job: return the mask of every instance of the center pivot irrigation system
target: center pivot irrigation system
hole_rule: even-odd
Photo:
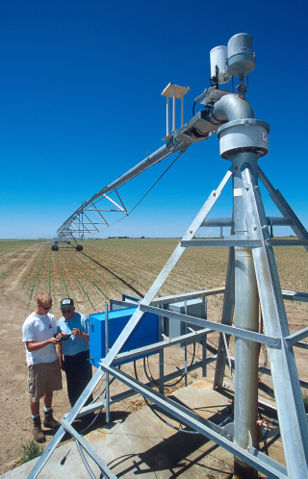
[[[85,458],[84,451],[93,459],[104,477],[116,478],[113,471],[93,450],[72,425],[75,418],[104,407],[109,416],[109,378],[116,378],[170,416],[234,454],[235,473],[254,478],[256,469],[271,478],[303,479],[308,477],[308,434],[307,421],[301,387],[308,388],[307,382],[299,380],[294,353],[295,348],[308,349],[308,343],[302,340],[308,336],[308,327],[290,334],[284,300],[308,301],[308,293],[281,290],[273,247],[303,245],[308,252],[308,233],[283,196],[272,185],[258,165],[258,158],[268,153],[268,124],[255,118],[252,108],[245,99],[247,88],[246,77],[255,68],[255,56],[250,35],[242,33],[229,38],[228,46],[218,46],[211,51],[211,85],[195,100],[205,107],[184,124],[182,115],[180,128],[175,129],[175,101],[180,98],[182,105],[187,88],[169,84],[163,92],[167,100],[167,121],[166,144],[112,183],[99,191],[72,214],[58,230],[58,239],[63,240],[97,231],[100,225],[108,223],[104,216],[107,211],[127,212],[117,189],[143,171],[172,153],[185,151],[193,142],[205,140],[216,131],[219,139],[221,157],[230,161],[231,165],[217,189],[213,190],[143,299],[133,304],[135,308],[126,325],[112,344],[108,344],[108,326],[106,332],[105,353],[100,356],[95,374],[72,409],[65,417],[53,440],[34,467],[29,477],[36,477],[67,431],[73,437],[90,476],[94,477]],[[180,344],[194,336],[204,345],[208,334],[220,332],[217,354],[205,361],[216,361],[214,388],[222,390],[226,364],[235,369],[233,405],[234,413],[228,424],[217,423],[201,417],[195,412],[164,395],[161,386],[157,392],[151,383],[144,384],[120,370],[118,363],[159,351],[161,379],[163,385],[163,351],[171,345]],[[225,287],[210,291],[193,292],[170,297],[159,297],[160,290],[187,247],[230,247]],[[276,427],[271,430],[271,438],[281,438],[284,453],[285,465],[264,453],[260,445],[257,422],[261,401],[258,394],[259,351],[262,344],[267,348],[275,403],[271,406],[276,415]],[[184,336],[179,328],[178,336],[171,338],[162,333],[157,342],[132,349],[126,348],[148,313],[187,325],[190,332]],[[205,317],[186,314],[188,309],[178,312],[168,306],[174,302],[220,293],[224,294],[221,322],[212,321]],[[206,219],[230,178],[233,184],[233,212],[231,218]],[[266,217],[258,183],[260,179],[281,213],[280,217]],[[208,238],[196,239],[198,229],[206,226],[229,227],[230,234],[219,239]],[[106,382],[105,397],[86,406],[86,402],[103,377]],[[296,238],[287,239],[273,236],[273,226],[291,226]],[[234,78],[239,78],[237,93],[220,88]],[[228,346],[231,335],[235,337],[235,358],[230,357]],[[169,134],[169,99],[173,98],[172,130]],[[97,204],[102,198],[111,202],[114,209],[104,209]],[[108,325],[108,305],[105,307],[105,325]],[[114,193],[119,201],[111,198],[110,193]],[[95,214],[99,221],[93,219],[91,214]]]

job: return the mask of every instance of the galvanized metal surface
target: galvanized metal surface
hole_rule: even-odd
[[[234,262],[234,247],[230,247],[229,250],[226,278],[226,288],[224,298],[222,314],[221,323],[225,325],[231,326],[233,319],[235,300],[235,285]],[[214,385],[217,389],[222,387],[225,368],[228,358],[228,346],[230,339],[230,335],[220,334],[218,347],[216,368],[215,373]]]
[[[190,323],[199,326],[208,327],[208,329],[216,331],[221,332],[252,341],[263,344],[267,344],[273,348],[281,348],[281,343],[280,339],[271,336],[267,336],[263,334],[239,328],[225,324],[218,323],[213,321],[199,319],[192,316],[174,312],[169,310],[164,310],[164,316],[184,321],[185,320]],[[158,315],[159,310],[158,308],[141,304],[139,309],[144,312],[151,312]]]
[[[281,349],[269,348],[269,354],[280,426],[289,477],[299,479],[308,476],[308,429],[296,365],[293,351],[287,347],[284,338],[289,335],[289,330],[274,254],[271,246],[266,242],[269,234],[266,226],[266,218],[259,190],[248,167],[242,173],[246,215],[250,220],[248,227],[250,235],[262,240],[263,244],[262,248],[253,248],[254,263],[265,329],[265,333],[281,338]]]
[[[264,185],[269,193],[272,199],[284,217],[291,222],[291,227],[296,235],[299,239],[308,240],[308,233],[303,225],[291,207],[283,196],[277,188],[276,190],[270,181],[260,167],[258,167],[258,175]],[[308,246],[305,245],[306,249],[308,253]]]

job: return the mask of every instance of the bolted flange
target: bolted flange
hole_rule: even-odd
[[[269,126],[266,122],[252,118],[245,118],[247,119],[234,120],[224,124],[217,130],[219,141],[221,158],[230,159],[236,154],[243,152],[254,152],[260,157],[266,155],[268,151],[268,140]]]

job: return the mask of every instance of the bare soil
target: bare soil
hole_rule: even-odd
[[[21,327],[26,316],[35,309],[36,295],[41,292],[50,292],[54,300],[53,314],[59,319],[58,303],[60,299],[66,296],[74,297],[78,312],[88,314],[104,310],[105,303],[110,297],[120,299],[122,293],[138,296],[144,294],[177,244],[177,240],[127,240],[97,241],[85,242],[84,254],[77,253],[73,250],[63,250],[56,253],[50,251],[50,245],[45,242],[0,242],[0,295],[1,301],[0,346],[0,376],[1,380],[0,417],[1,436],[0,443],[0,473],[7,471],[19,463],[21,446],[32,439],[32,424],[26,388],[27,371],[24,346],[21,340]],[[227,258],[227,250],[216,248],[215,252],[210,248],[205,252],[190,251],[186,260],[181,261],[160,293],[169,294],[220,286],[224,284]],[[282,247],[276,257],[283,289],[308,291],[307,255],[299,248],[294,248],[291,255]],[[307,303],[297,303],[285,302],[291,332],[307,327],[308,311]],[[67,397],[65,379],[63,374],[63,389],[55,393],[53,404],[56,418],[60,418],[70,409]],[[183,366],[183,351],[178,348],[172,348],[165,357],[166,372]],[[223,298],[217,296],[209,299],[208,319],[220,321]],[[296,358],[300,377],[307,381],[307,351],[296,348]],[[143,400],[138,396],[117,405],[115,409],[130,412],[144,406]],[[157,377],[157,361],[152,357],[149,361],[152,375]],[[262,365],[269,367],[267,356],[263,351],[260,360]],[[189,383],[201,376],[199,370],[189,375]],[[123,386],[114,384],[112,392],[119,392]],[[214,334],[208,340],[214,347],[217,342]],[[214,365],[208,367],[209,378],[213,377]],[[263,375],[261,379],[265,385],[270,385],[270,380]],[[197,359],[202,357],[199,344],[196,351]],[[139,364],[138,373],[142,379],[143,367]],[[190,345],[187,359],[192,357],[193,351]],[[232,379],[229,373],[227,379],[232,384]],[[53,436],[46,434],[48,442]],[[125,366],[131,372],[132,366]]]

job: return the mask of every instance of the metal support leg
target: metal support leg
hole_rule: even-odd
[[[202,376],[205,377],[206,377],[207,373],[206,359],[207,347],[207,334],[205,334],[202,338],[201,342],[202,350]]]
[[[249,233],[252,238],[258,237],[262,242],[262,246],[253,248],[253,257],[264,323],[265,333],[274,337],[281,338],[282,349],[269,348],[269,354],[280,428],[284,449],[288,475],[291,479],[301,479],[308,476],[308,428],[293,350],[288,347],[284,339],[289,334],[289,330],[283,300],[274,254],[271,245],[262,201],[259,190],[248,167],[242,172],[244,203],[246,210],[246,217],[250,218],[249,227]]]
[[[117,479],[117,476],[110,470],[90,447],[82,437],[75,430],[69,423],[68,421],[62,420],[62,424],[65,429],[69,432],[80,445],[89,455],[95,462],[105,477],[111,479]]]
[[[185,341],[184,348],[184,383],[186,388],[188,383],[187,372],[188,372],[187,367],[187,341]]]
[[[163,394],[164,392],[164,349],[160,349],[159,352],[159,378],[158,382],[159,392]],[[163,338],[163,334],[167,334],[164,327],[165,323],[165,319],[163,316],[159,316],[159,336],[161,340]]]
[[[230,247],[229,252],[227,271],[226,278],[226,289],[224,294],[224,298],[221,324],[226,324],[231,326],[233,321],[234,307],[234,247]],[[227,352],[225,347],[223,335],[220,334],[218,350],[217,355],[217,360],[215,373],[214,386],[216,388],[222,387],[223,383],[224,373],[227,357]],[[227,344],[229,341],[230,336],[226,337]]]
[[[234,443],[247,450],[249,446],[258,447],[257,428],[258,382],[258,357],[257,353],[258,345],[238,336],[235,340],[235,385],[234,408]],[[235,326],[250,331],[258,332],[258,293],[252,256],[251,247],[241,247],[237,246],[234,251],[235,291]],[[253,176],[257,174],[257,154],[253,152],[236,152],[231,156],[234,169],[233,182],[233,230],[235,238],[244,234],[248,237],[248,224],[251,219],[247,216],[244,204],[242,171],[248,164]],[[235,458],[233,471],[241,477],[257,478],[257,471]]]
[[[106,373],[105,380],[106,387],[105,396],[106,419],[106,423],[109,424],[110,422],[110,398],[109,379],[109,375],[110,374]],[[109,350],[109,323],[108,308],[108,304],[105,304],[105,353],[107,354]]]
[[[307,231],[301,222],[285,199],[279,191],[279,190],[275,189],[271,183],[262,170],[258,168],[259,177],[264,185],[268,191],[272,199],[282,214],[284,216],[292,220],[292,223],[291,227],[295,233],[300,239],[304,239],[308,240],[308,233]],[[304,246],[307,251],[308,251],[308,246]]]
[[[241,447],[246,449],[251,445],[256,448],[258,447],[257,423],[258,373],[258,344],[241,338],[235,338],[235,387],[234,410],[234,442]],[[251,248],[245,248],[235,247],[235,326],[241,328],[248,329],[254,331],[258,331],[258,298],[257,287],[252,257]],[[247,465],[242,466],[237,459],[235,462],[235,472],[239,472],[244,470],[247,476]],[[250,469],[248,474],[250,478],[257,477],[257,471]]]
[[[163,394],[164,392],[164,349],[160,349],[159,352],[159,392]]]

